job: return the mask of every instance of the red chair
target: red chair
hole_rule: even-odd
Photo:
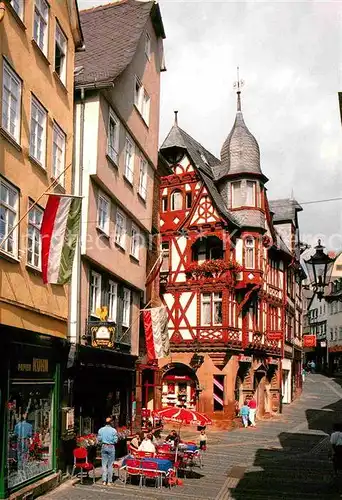
[[[158,451],[167,451],[167,452],[171,450],[172,448],[173,447],[169,444],[164,444],[160,446],[158,446]]]
[[[136,457],[141,458],[153,458],[155,455],[155,453],[151,452],[139,451],[139,450],[135,452]]]
[[[147,461],[147,460],[142,462],[142,474],[143,482],[145,479],[145,487],[146,485],[146,481],[147,479],[151,479],[155,480],[155,486],[158,487],[160,482],[161,476],[160,472],[158,470],[158,463],[153,461]]]
[[[89,473],[92,469],[93,473],[93,481],[95,484],[95,471],[94,467],[92,463],[88,462],[88,456],[87,451],[85,448],[81,447],[73,450],[74,462],[72,474],[72,477],[77,469],[80,469],[81,475],[81,483],[83,483],[83,473],[85,472],[87,476],[88,477],[89,477]]]
[[[142,478],[141,461],[136,459],[127,459],[125,463],[125,476],[124,485],[126,486],[127,481],[127,477],[135,477],[139,476],[139,486],[142,487]]]

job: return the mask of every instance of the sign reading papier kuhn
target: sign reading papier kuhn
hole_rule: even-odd
[[[168,356],[170,348],[168,330],[168,319],[167,312],[165,307],[158,307],[156,308],[146,309],[142,311],[145,331],[147,355],[150,360],[163,358]]]
[[[49,195],[48,201],[45,209],[41,227],[42,247],[42,275],[44,283],[60,284],[64,284],[70,281],[72,272],[72,268],[76,245],[77,240],[80,230],[81,199],[69,196]]]

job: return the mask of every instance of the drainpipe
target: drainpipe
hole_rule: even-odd
[[[2,21],[5,15],[6,7],[5,9],[5,4],[4,2],[0,2],[0,22]]]
[[[79,176],[78,191],[78,195],[82,197],[83,193],[83,178],[84,168],[83,163],[84,141],[85,101],[85,91],[83,86],[80,90],[81,92],[81,101],[80,124],[80,133],[79,156],[79,170],[78,174]],[[82,327],[81,322],[81,273],[82,268],[81,253],[81,248],[83,232],[83,223],[82,216],[83,208],[82,206],[80,225],[80,230],[78,250],[78,260],[79,266],[78,266],[77,289],[77,322],[78,324],[76,342],[79,346],[81,343],[81,331]]]

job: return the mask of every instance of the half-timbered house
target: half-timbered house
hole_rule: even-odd
[[[284,355],[284,345],[287,269],[292,266],[296,273],[296,254],[284,241],[273,224],[265,187],[267,180],[261,169],[258,143],[245,124],[242,113],[239,88],[237,95],[237,112],[234,125],[222,147],[221,161],[178,126],[177,119],[161,147],[160,154],[169,164],[170,174],[161,178],[160,207],[160,227],[163,262],[161,270],[161,297],[168,311],[171,358],[160,360],[159,364],[162,374],[161,405],[183,405],[200,410],[213,417],[216,426],[229,428],[237,408],[247,396],[256,396],[259,415],[279,411],[281,403],[281,361]]]

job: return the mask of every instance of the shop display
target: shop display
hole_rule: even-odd
[[[196,389],[195,382],[189,377],[185,375],[168,375],[163,378],[162,393],[162,403],[163,407],[172,406],[185,407],[191,409],[196,409]]]
[[[51,469],[52,465],[51,459],[52,457],[52,425],[51,421],[52,411],[52,400],[53,388],[52,384],[21,384],[13,383],[11,386],[9,402],[7,406],[8,410],[8,487],[12,488],[26,481]]]

